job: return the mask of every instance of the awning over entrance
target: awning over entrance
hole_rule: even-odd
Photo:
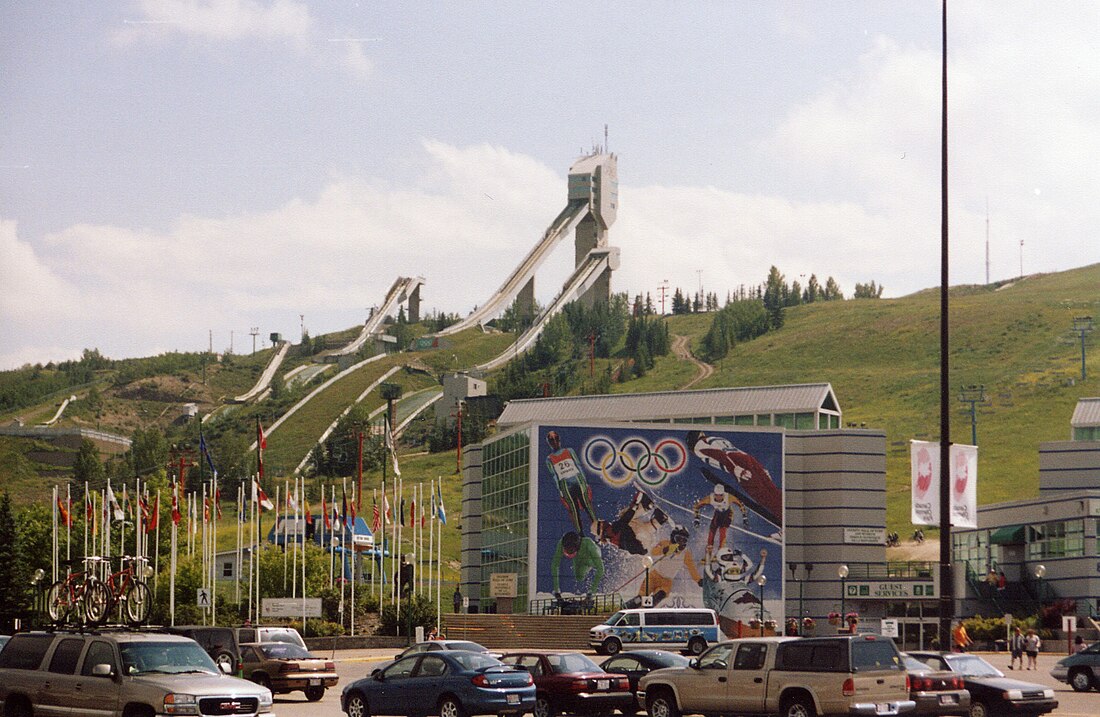
[[[990,536],[990,543],[997,545],[1016,545],[1025,543],[1025,525],[1014,525],[1012,526],[1005,526],[994,531]]]

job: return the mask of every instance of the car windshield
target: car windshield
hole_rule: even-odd
[[[168,673],[205,672],[219,675],[218,669],[209,655],[196,642],[140,642],[124,643],[120,644],[124,674],[131,675],[154,673]]]
[[[1004,677],[1003,673],[992,665],[980,657],[973,655],[948,655],[947,659],[952,671],[968,676],[985,677]]]
[[[602,669],[588,657],[579,653],[567,653],[565,654],[552,654],[547,656],[549,662],[554,673],[563,674],[585,672],[602,672]]]
[[[273,629],[265,628],[260,631],[260,639],[264,642],[276,642],[289,643],[301,646],[301,639],[296,631],[288,629]]]
[[[605,624],[609,626],[614,626],[618,624],[623,619],[624,613],[621,611],[615,613],[607,620]]]
[[[909,672],[919,672],[919,673],[932,671],[931,667],[911,656],[907,654],[903,654],[902,659],[904,669]]]
[[[477,643],[468,641],[448,642],[445,649],[451,650],[455,650],[477,652],[487,652],[488,649]]]
[[[457,652],[452,657],[457,662],[466,670],[479,670],[494,667],[504,666],[502,662],[488,655],[475,652]]]
[[[314,656],[305,649],[296,644],[279,642],[273,643],[261,643],[258,647],[265,657],[269,659],[303,659],[314,658]]]
[[[665,666],[687,666],[689,659],[679,654],[667,652],[656,652],[651,654],[652,660],[656,663]]]

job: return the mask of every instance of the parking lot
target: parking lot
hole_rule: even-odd
[[[375,663],[391,659],[400,650],[392,648],[383,649],[353,650],[331,652],[315,651],[318,656],[334,656],[340,681],[336,688],[328,690],[321,702],[309,703],[301,692],[275,696],[275,713],[280,717],[336,717],[343,714],[340,708],[340,693],[346,684],[369,674],[371,666]],[[1008,657],[1007,653],[981,653],[985,658],[1008,676],[1049,686],[1054,687],[1060,707],[1051,714],[1060,717],[1095,717],[1100,714],[1100,692],[1076,693],[1068,685],[1055,681],[1049,674],[1050,669],[1064,654],[1043,653],[1039,658],[1039,669],[1035,671],[1007,671]]]

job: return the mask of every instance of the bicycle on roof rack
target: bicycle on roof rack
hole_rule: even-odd
[[[56,626],[62,626],[73,620],[81,626],[98,624],[104,620],[109,612],[110,590],[105,583],[93,574],[94,566],[107,559],[97,556],[88,556],[62,562],[68,569],[67,575],[53,583],[48,589],[46,595],[46,613]],[[75,571],[71,568],[83,562],[83,569]]]
[[[116,608],[120,608],[123,621],[131,625],[139,625],[148,619],[152,598],[151,592],[145,580],[152,575],[153,570],[144,556],[134,556],[124,555],[118,557],[119,570],[110,574],[105,582],[109,595],[108,606],[103,619],[113,614]]]

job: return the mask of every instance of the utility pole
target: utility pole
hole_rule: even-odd
[[[1086,336],[1092,332],[1094,328],[1093,318],[1090,316],[1073,317],[1073,331],[1077,333],[1080,339],[1081,345],[1081,380],[1083,383],[1086,379]]]
[[[256,340],[259,333],[259,327],[252,327],[250,331],[252,338],[253,343],[252,350],[252,354],[254,354],[256,350]]]
[[[668,280],[664,279],[658,288],[660,293],[661,309],[661,315],[663,316],[665,313],[665,299],[668,289]]]
[[[985,401],[984,385],[970,385],[961,387],[959,398],[960,402],[969,404],[969,410],[972,429],[972,441],[971,445],[977,445],[976,428],[977,420],[976,405]]]

